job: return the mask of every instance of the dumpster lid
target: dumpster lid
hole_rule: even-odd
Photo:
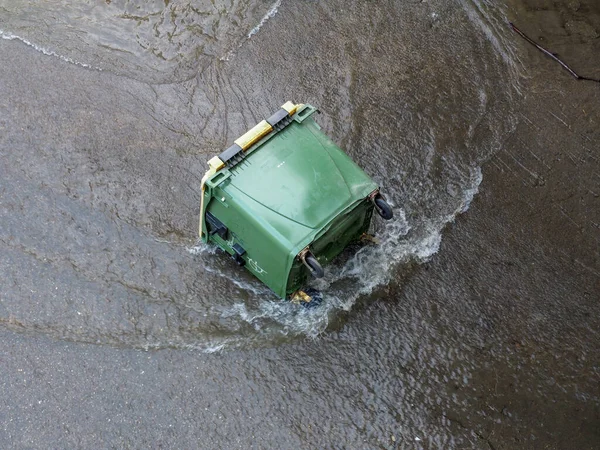
[[[249,199],[291,221],[288,226],[300,225],[314,229],[322,227],[334,217],[357,201],[363,199],[378,186],[340,149],[321,132],[314,121],[310,120],[303,123],[293,122],[282,131],[273,136],[258,149],[247,156],[242,163],[231,168],[230,184]]]

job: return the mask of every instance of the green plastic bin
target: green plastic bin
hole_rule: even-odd
[[[368,230],[374,208],[383,218],[390,219],[393,213],[382,196],[376,183],[321,131],[313,116],[317,110],[314,106],[287,102],[280,110],[235,141],[234,145],[209,161],[209,169],[202,181],[202,193],[199,234],[203,242],[216,244],[282,298],[300,297],[306,301],[310,300],[302,290],[312,277],[323,277],[325,267],[351,242],[359,240]]]

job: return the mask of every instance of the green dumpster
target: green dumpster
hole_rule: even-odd
[[[368,230],[374,209],[385,219],[392,219],[392,211],[379,191],[378,185],[321,131],[313,116],[317,109],[310,105],[287,102],[281,109],[236,140],[233,145],[209,161],[209,169],[202,180],[202,191],[199,232],[202,242],[216,244],[282,298],[292,298],[310,301],[310,297],[303,290],[312,277],[322,277],[326,266],[349,244],[360,239]]]

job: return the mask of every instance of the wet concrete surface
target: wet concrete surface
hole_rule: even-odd
[[[192,80],[172,80],[173,68],[154,67],[151,80],[136,75],[149,73],[129,65],[126,72],[87,69],[38,52],[17,40],[0,41],[4,64],[0,68],[2,204],[1,380],[0,441],[10,448],[596,448],[600,445],[599,238],[599,85],[575,81],[555,63],[506,30],[505,16],[586,75],[597,76],[598,41],[590,30],[600,30],[600,12],[592,2],[525,2],[497,5],[465,2],[461,8],[440,3],[393,2],[380,9],[363,10],[359,4],[282,3],[279,12],[255,35],[224,60],[207,66]],[[206,158],[288,98],[305,99],[323,107],[322,126],[388,190],[407,220],[387,230],[377,223],[384,249],[396,252],[375,269],[391,266],[373,287],[360,278],[333,285],[328,314],[307,319],[273,303],[262,289],[220,257],[202,249],[192,253],[198,196],[197,185]],[[296,38],[309,29],[314,46]],[[377,252],[365,255],[364,266],[382,257]],[[456,217],[479,187],[467,213]],[[156,84],[156,72],[167,75],[167,84]],[[86,62],[84,50],[67,56]],[[283,62],[296,71],[272,70]]]

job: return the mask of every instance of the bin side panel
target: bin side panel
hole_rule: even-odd
[[[248,270],[278,295],[284,299],[286,292],[286,285],[291,264],[289,258],[291,245],[287,239],[271,227],[260,215],[256,215],[253,209],[237,196],[231,196],[226,189],[220,187],[214,190],[213,198],[206,210],[212,214],[227,227],[228,232],[224,240],[216,234],[209,237],[209,240],[217,244],[230,255],[234,255],[234,245],[239,244],[246,252],[242,257]]]
[[[336,218],[324,233],[311,243],[311,250],[321,265],[326,266],[333,260],[350,244],[359,240],[363,233],[367,233],[370,226],[374,205],[367,199],[365,199],[349,212]],[[307,268],[299,261],[295,260],[290,268],[286,291],[288,295],[299,289],[306,287],[306,283],[310,283],[310,275]]]

